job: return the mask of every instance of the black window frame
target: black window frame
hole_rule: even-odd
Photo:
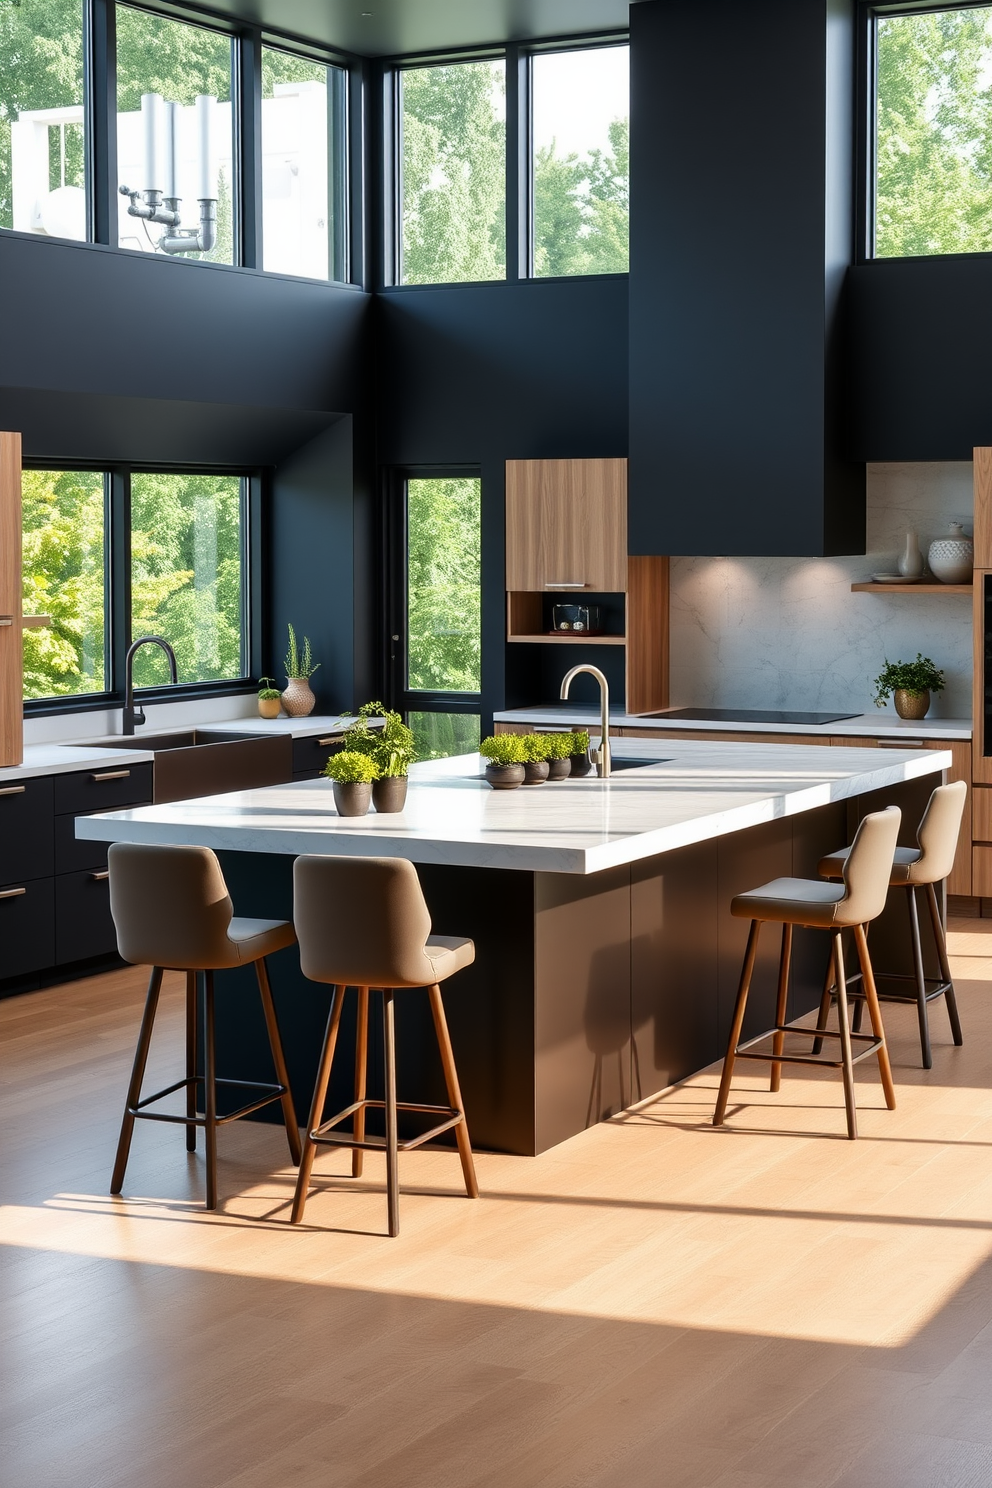
[[[50,698],[24,699],[24,718],[113,710],[123,705],[125,684],[124,669],[126,653],[132,639],[131,618],[130,479],[134,474],[216,475],[235,476],[241,479],[242,557],[241,614],[244,674],[236,678],[134,689],[142,701],[150,703],[183,701],[252,693],[262,672],[266,595],[262,562],[265,473],[255,467],[152,463],[26,458],[23,463],[26,470],[99,472],[104,475],[105,675],[106,687],[100,693],[66,694]]]

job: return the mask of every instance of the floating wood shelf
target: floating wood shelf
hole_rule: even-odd
[[[557,645],[561,644],[606,645],[617,645],[622,646],[626,644],[626,637],[621,635],[601,634],[551,632],[546,633],[519,635],[507,635],[508,643],[543,644]]]
[[[906,584],[864,582],[851,584],[851,592],[902,594],[924,594],[928,595],[943,594],[972,595],[975,587],[971,584],[922,583]]]

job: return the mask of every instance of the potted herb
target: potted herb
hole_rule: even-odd
[[[942,690],[945,684],[944,674],[930,658],[924,658],[918,651],[916,661],[891,663],[886,659],[883,669],[874,681],[876,706],[883,707],[889,696],[894,694],[895,708],[899,718],[917,720],[924,719],[930,707],[930,694]]]
[[[494,789],[513,789],[523,784],[525,776],[524,749],[521,735],[502,734],[484,739],[479,746],[479,753],[489,761],[485,773],[485,778]]]
[[[546,756],[549,766],[548,779],[552,781],[561,780],[569,777],[571,773],[572,743],[573,735],[567,731],[547,732],[540,736],[544,742]]]
[[[577,730],[568,735],[570,742],[571,776],[583,776],[589,773],[591,769],[591,763],[589,756],[590,737],[587,730]]]
[[[289,637],[286,664],[287,687],[281,695],[282,705],[289,716],[298,717],[308,716],[314,709],[316,700],[309,684],[309,679],[321,664],[312,660],[310,637],[304,636],[302,648],[298,646],[296,634],[293,625],[288,623]]]
[[[259,679],[258,694],[258,711],[260,716],[267,719],[273,719],[279,716],[281,708],[281,693],[274,685],[265,685],[274,683],[275,679],[270,677],[263,677]]]
[[[416,746],[412,730],[404,723],[399,713],[389,709],[380,701],[371,701],[361,707],[357,719],[345,736],[346,748],[364,754],[374,760],[379,772],[372,786],[372,800],[377,812],[388,813],[403,811],[406,802],[409,765],[416,759]],[[382,727],[371,728],[370,719],[384,719]]]
[[[335,805],[340,816],[361,816],[367,813],[371,800],[372,786],[379,773],[377,764],[371,756],[354,750],[342,750],[329,758],[322,772],[332,780]]]
[[[519,736],[524,750],[523,756],[525,768],[524,785],[535,785],[544,783],[548,779],[549,767],[546,743],[547,736],[535,733]]]

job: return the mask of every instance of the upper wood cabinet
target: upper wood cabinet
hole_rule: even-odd
[[[551,591],[574,594],[627,591],[626,459],[508,460],[506,467],[506,588],[511,591]]]
[[[974,568],[980,570],[992,570],[992,447],[978,447],[973,450],[974,516]]]

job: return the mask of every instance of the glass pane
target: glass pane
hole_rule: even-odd
[[[81,0],[20,0],[16,5],[0,4],[0,227],[78,240],[87,238],[82,45],[83,24]]]
[[[481,741],[480,715],[422,712],[410,712],[409,725],[415,736],[418,760],[438,759],[476,752]]]
[[[992,88],[992,31],[989,7],[878,18],[877,25],[877,61],[875,254],[880,257],[988,251],[992,248]]]
[[[403,70],[400,75],[402,126],[402,253],[401,282],[409,284],[505,279],[505,64],[499,60]]]
[[[180,684],[241,677],[245,672],[242,620],[243,564],[241,477],[156,473],[131,477],[131,524],[132,638],[152,633],[166,638],[175,649]],[[167,661],[159,648],[145,647],[135,657],[135,684],[141,687],[168,682]]]
[[[51,628],[24,631],[24,698],[34,699],[105,691],[105,578],[104,553],[105,489],[103,473],[27,470],[23,474],[23,612],[51,616]]]
[[[196,26],[119,6],[117,10],[117,124],[120,246],[137,250],[226,263],[234,262],[235,189],[231,97],[232,42],[228,36]]]
[[[272,48],[262,48],[262,151],[263,267],[268,271],[342,280],[346,277],[345,252],[345,73]]]
[[[534,272],[537,277],[626,272],[628,268],[629,174],[629,50],[628,46],[535,55],[532,64],[533,132]]]
[[[478,478],[410,479],[407,483],[407,687],[411,690],[477,692],[481,687],[480,482]]]

